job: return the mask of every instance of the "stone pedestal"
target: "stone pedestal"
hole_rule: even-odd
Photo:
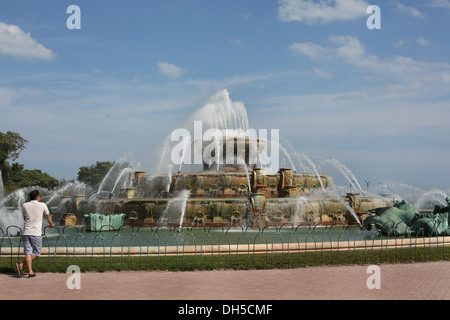
[[[84,200],[85,200],[85,196],[77,195],[73,196],[72,197],[73,213],[77,213],[78,211],[79,204]]]
[[[137,189],[135,188],[125,188],[120,190],[119,198],[130,199],[134,198],[137,194]]]
[[[264,194],[265,197],[271,197],[272,195],[269,189],[266,184],[266,180],[265,178],[266,174],[264,169],[260,168],[255,168],[253,171],[253,192],[260,194]]]
[[[253,215],[257,214],[261,214],[265,213],[265,195],[260,193],[252,193],[250,199],[251,197],[252,213]]]
[[[72,226],[76,225],[77,219],[76,214],[74,213],[65,213],[60,221],[60,225],[63,226]]]
[[[352,209],[357,213],[361,212],[360,211],[361,205],[361,198],[359,194],[357,193],[347,193],[346,197],[345,198],[348,202]]]
[[[280,196],[285,197],[296,197],[300,195],[301,195],[301,191],[295,186],[293,184],[294,179],[294,175],[291,169],[289,168],[280,168],[280,181],[279,190],[278,192]]]

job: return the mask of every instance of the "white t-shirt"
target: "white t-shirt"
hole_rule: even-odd
[[[43,215],[49,215],[49,210],[46,204],[33,199],[32,201],[25,203],[22,207],[22,211],[24,218],[24,230],[23,235],[42,236],[42,221]]]

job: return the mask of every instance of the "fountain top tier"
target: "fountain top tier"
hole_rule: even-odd
[[[195,149],[196,141],[194,141],[194,152],[199,152],[202,157],[203,171],[236,172],[248,172],[248,170],[255,169],[258,165],[262,152],[266,150],[267,144],[266,140],[248,136],[222,136],[218,135],[213,141],[201,141],[201,150]]]

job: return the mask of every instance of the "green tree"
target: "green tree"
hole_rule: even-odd
[[[15,132],[9,131],[6,134],[0,131],[0,168],[2,175],[3,181],[5,184],[8,180],[8,176],[10,169],[10,165],[9,161],[13,162],[18,159],[20,152],[24,150],[26,145],[28,141]]]
[[[48,174],[44,173],[40,170],[36,169],[31,170],[27,169],[24,170],[24,166],[22,164],[14,163],[11,168],[7,185],[10,189],[17,188],[22,188],[30,186],[38,186],[49,189],[53,189],[59,185],[59,181]]]
[[[44,173],[37,169],[32,170],[24,169],[24,165],[15,162],[13,162],[19,158],[20,152],[24,150],[28,141],[15,132],[9,131],[6,133],[0,132],[0,167],[1,175],[6,191],[10,192],[16,189],[32,186],[40,186],[48,189],[52,189],[59,185],[59,181],[46,173]]]
[[[106,175],[111,169],[115,163],[110,161],[102,162],[97,161],[95,165],[80,167],[78,173],[77,180],[84,183],[89,186],[93,188],[97,188],[103,179]]]

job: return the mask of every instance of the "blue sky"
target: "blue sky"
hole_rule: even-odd
[[[253,0],[125,1],[39,1],[4,0],[0,5],[0,131],[16,131],[30,142],[18,160],[29,169],[39,168],[57,178],[74,179],[80,166],[92,165],[96,161],[116,161],[124,157],[151,173],[159,159],[162,141],[218,92],[227,89],[231,100],[245,104],[251,128],[279,129],[283,140],[299,153],[306,153],[325,174],[333,170],[323,165],[327,159],[337,159],[351,169],[359,181],[370,180],[373,185],[387,180],[426,189],[450,190],[450,172],[448,165],[450,157],[450,43],[448,33],[450,29],[450,0],[411,1],[401,0],[373,1],[351,0],[308,1],[296,0],[270,1]],[[381,29],[369,30],[366,25],[368,5],[378,5],[381,11]],[[66,22],[70,15],[65,10],[73,4],[81,8],[81,29],[68,30]]]

